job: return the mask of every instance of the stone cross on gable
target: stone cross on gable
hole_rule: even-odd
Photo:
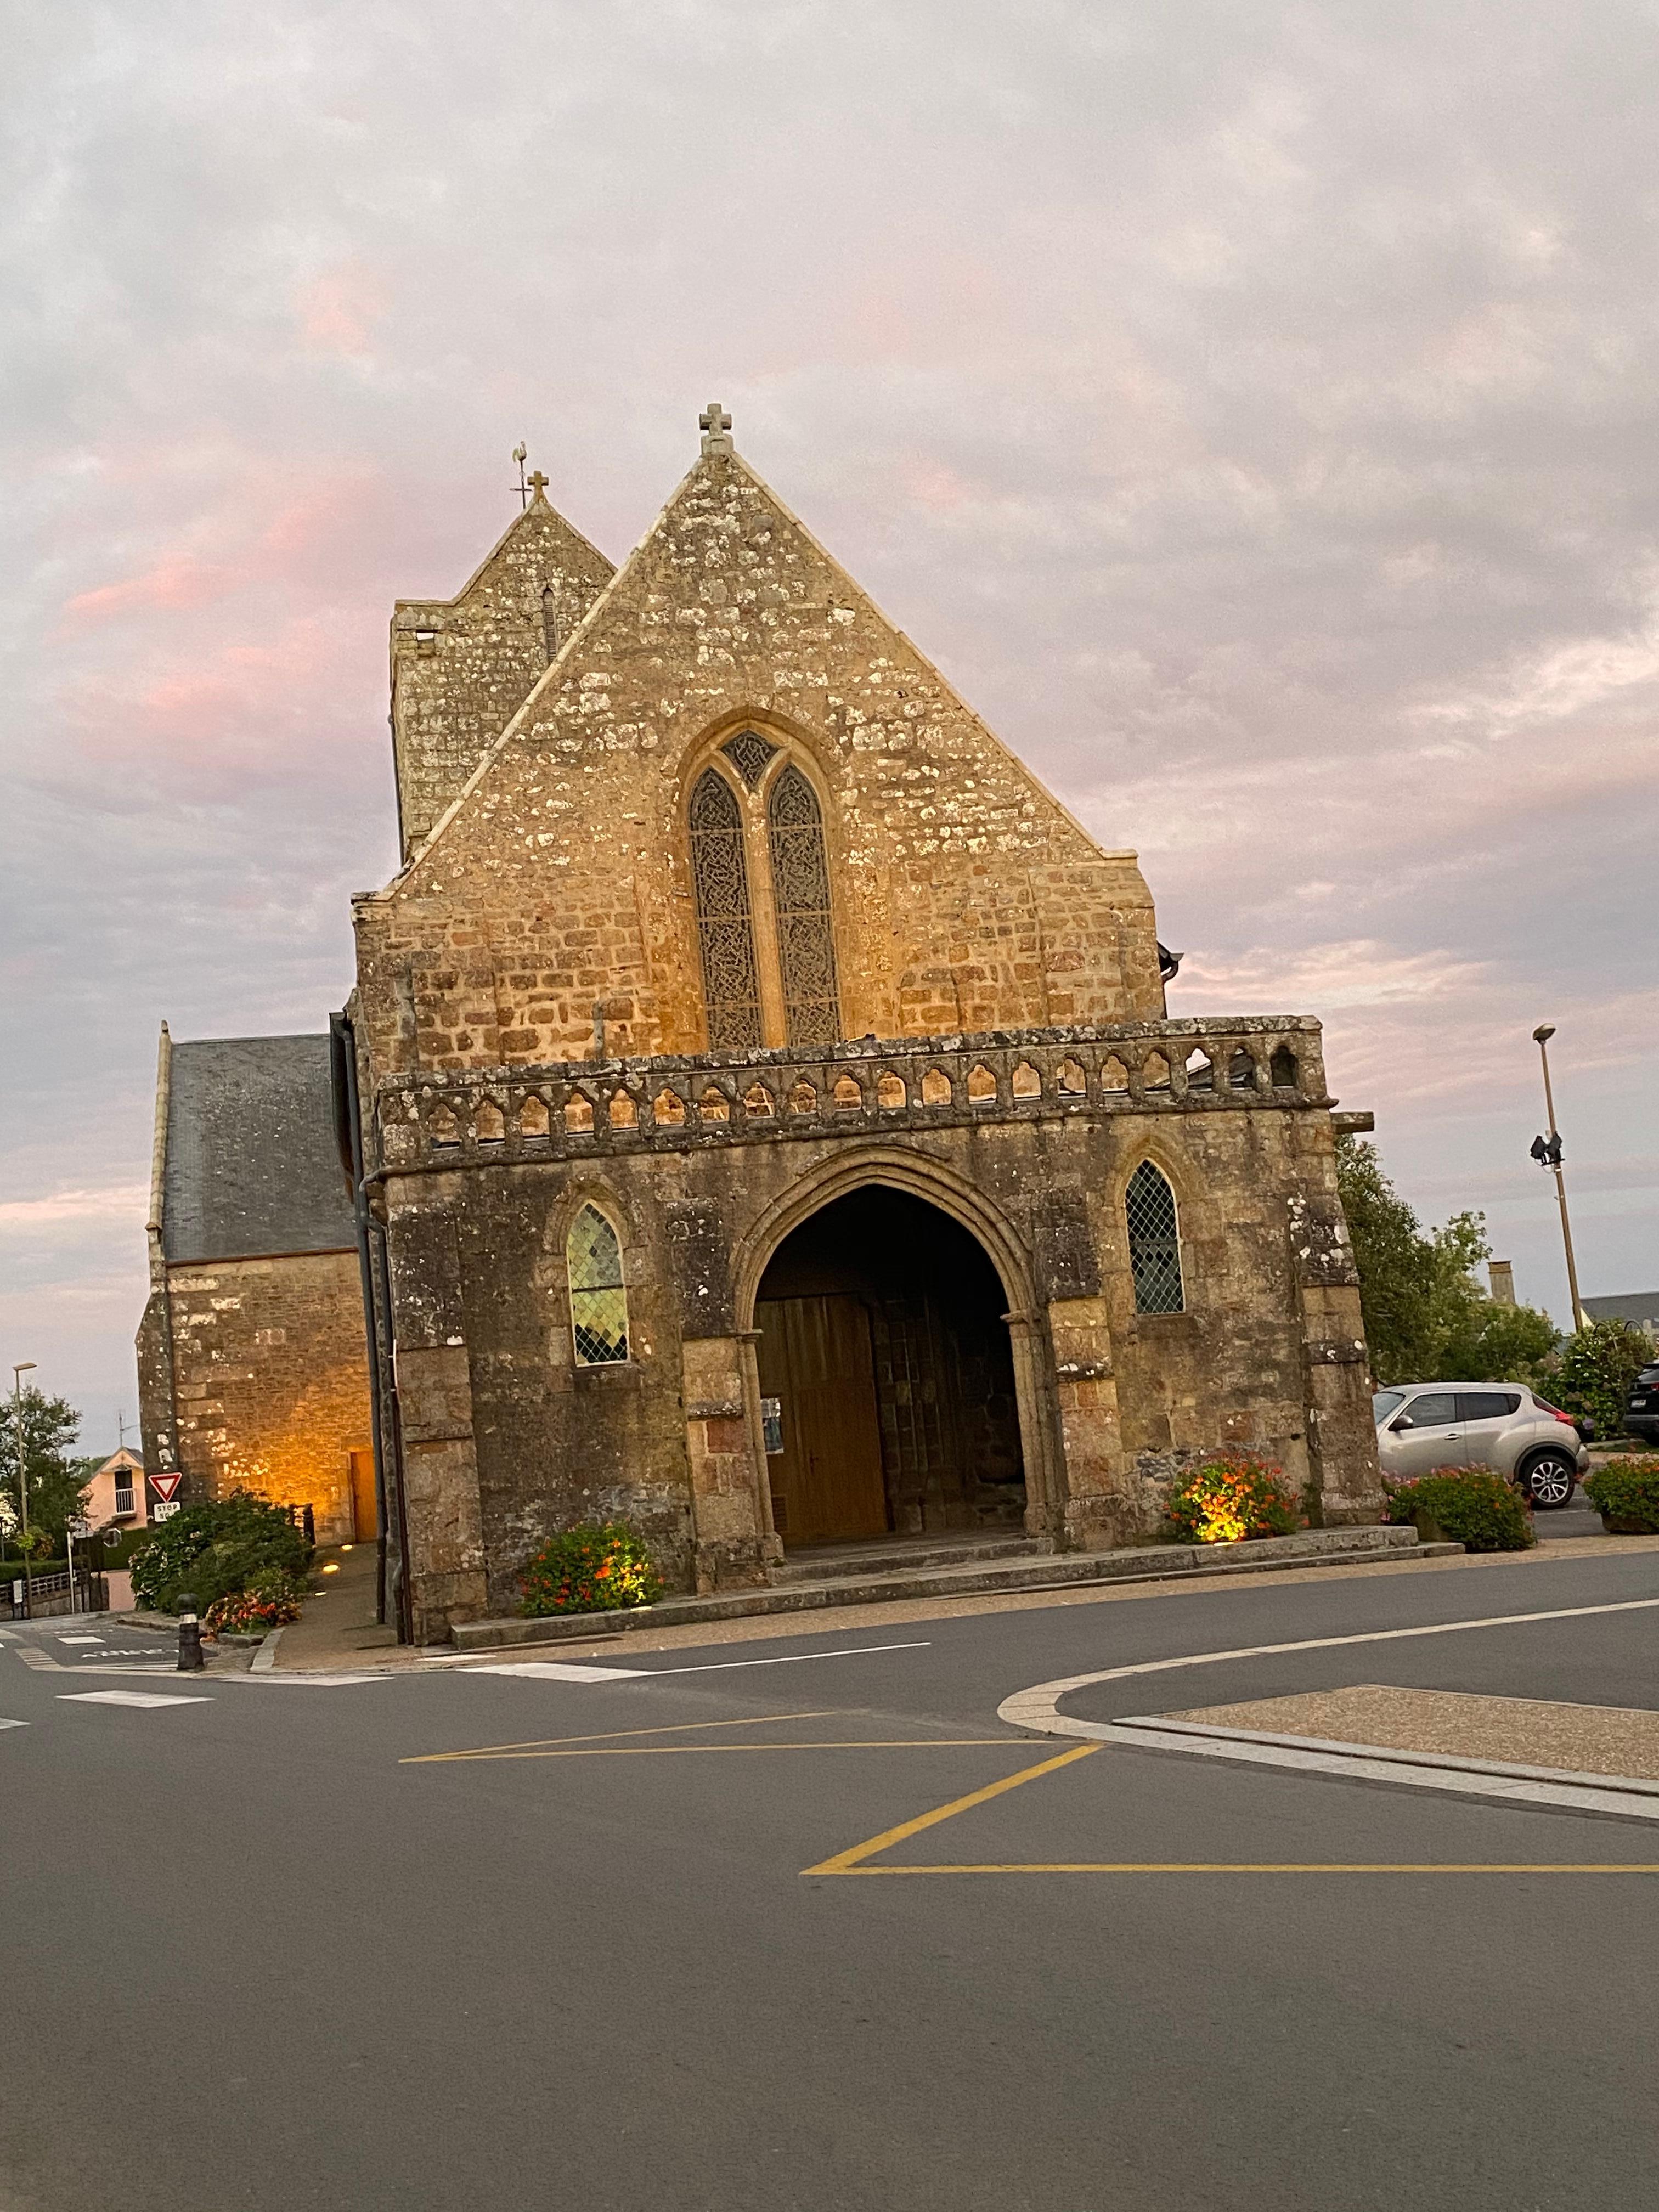
[[[545,491],[549,480],[543,472],[537,471],[531,473],[526,481],[528,488],[533,495],[539,495]]]
[[[698,418],[702,434],[702,450],[704,454],[732,452],[733,447],[731,436],[732,417],[718,402],[710,402]]]

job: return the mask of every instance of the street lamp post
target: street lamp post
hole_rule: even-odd
[[[1532,1034],[1540,1048],[1548,1125],[1548,1137],[1534,1142],[1532,1154],[1553,1173],[1560,1215],[1574,1331],[1582,1331],[1585,1325],[1579,1294],[1562,1164],[1562,1146],[1555,1119],[1547,1054],[1547,1041],[1556,1033],[1553,1024],[1541,1024]]]
[[[21,1390],[21,1376],[23,1372],[34,1370],[36,1364],[32,1361],[14,1364],[14,1408],[18,1470],[19,1504],[23,1555],[25,1589],[25,1617],[33,1620],[32,1580],[28,1534],[27,1462]]]

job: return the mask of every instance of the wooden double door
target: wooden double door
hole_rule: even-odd
[[[869,1314],[862,1300],[850,1294],[831,1293],[762,1301],[756,1310],[762,1395],[780,1401],[782,1449],[767,1457],[777,1532],[789,1547],[884,1534],[891,1526],[884,1475]]]

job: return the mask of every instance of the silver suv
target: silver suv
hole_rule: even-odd
[[[1445,1467],[1487,1467],[1526,1490],[1536,1507],[1554,1509],[1568,1504],[1577,1480],[1589,1469],[1589,1455],[1571,1419],[1522,1386],[1444,1382],[1380,1389],[1372,1400],[1382,1474],[1393,1480],[1407,1480]]]

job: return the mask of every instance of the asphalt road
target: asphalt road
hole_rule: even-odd
[[[1135,1661],[1402,1626],[1659,1599],[1659,1554],[1593,1555],[1552,1563],[1255,1586],[640,1655],[609,1646],[587,1663],[641,1675],[569,1680],[452,1668],[325,1687],[285,1677],[121,1676],[82,1623],[13,1628],[1,1664],[0,1755],[5,1909],[0,1959],[0,2206],[4,2212],[599,2209],[614,2212],[1348,2212],[1350,2208],[1553,2212],[1650,2203],[1659,2148],[1652,2088],[1659,1874],[921,1874],[874,1869],[1218,1862],[1659,1866],[1659,1827],[1104,1747],[894,1838],[848,1871],[808,1871],[1079,1747],[1008,1729],[997,1705],[1029,1686]],[[1098,1718],[1360,1680],[1656,1707],[1659,1607],[1278,1656],[1231,1659],[1085,1692],[1066,1709]],[[111,1704],[108,1691],[198,1703]]]

